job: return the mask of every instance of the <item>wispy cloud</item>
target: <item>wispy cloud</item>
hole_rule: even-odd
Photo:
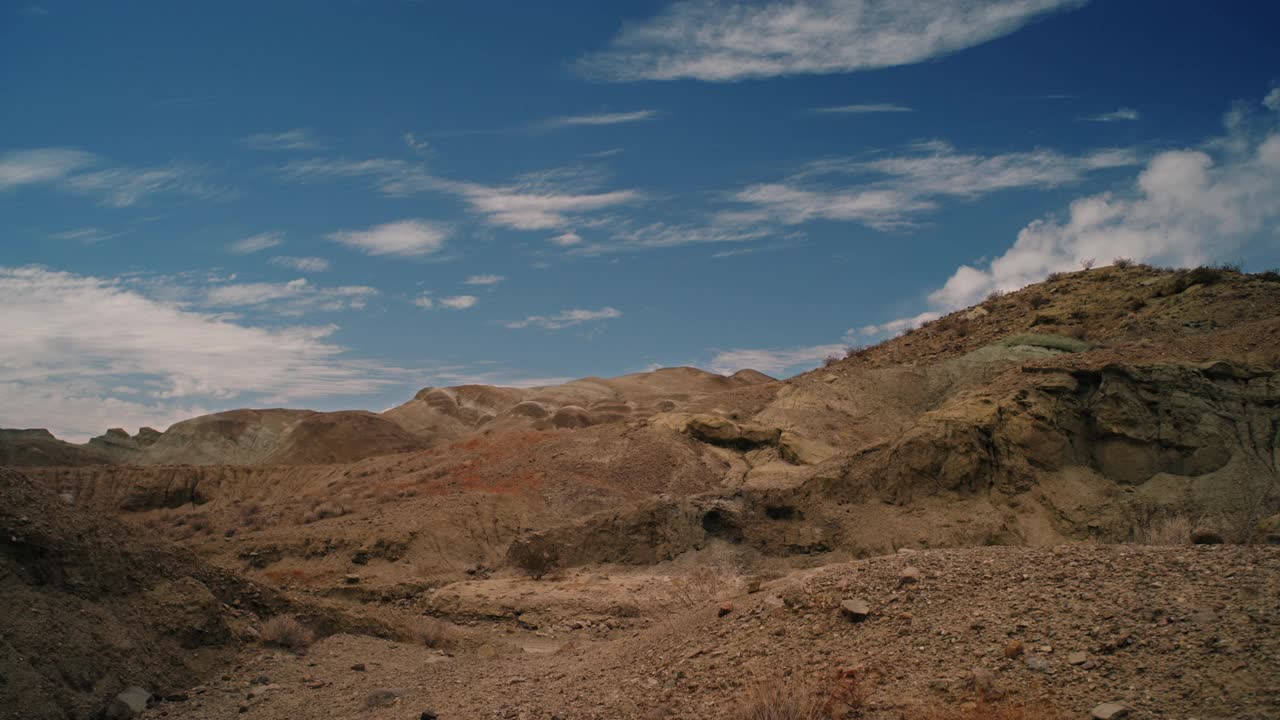
[[[0,335],[7,340],[0,344],[0,426],[42,426],[74,439],[84,439],[116,425],[160,424],[202,412],[210,404],[284,403],[330,396],[373,393],[407,377],[406,371],[348,357],[346,350],[329,339],[338,329],[333,325],[271,329],[243,324],[224,315],[186,310],[179,303],[153,298],[117,279],[86,276],[34,267],[0,267]]]
[[[495,285],[502,282],[506,279],[503,275],[490,274],[470,275],[463,284],[472,285],[484,286]]]
[[[597,191],[602,178],[597,171],[579,167],[568,167],[527,174],[505,185],[489,185],[445,179],[433,176],[420,164],[391,159],[377,158],[359,161],[318,159],[288,164],[280,170],[286,178],[304,181],[340,177],[369,178],[384,193],[395,197],[424,192],[438,192],[459,197],[489,224],[521,230],[543,230],[564,228],[580,215],[641,200],[643,195],[635,190]]]
[[[550,242],[561,247],[567,247],[577,245],[583,243],[583,238],[576,232],[572,231],[568,231],[550,239]]]
[[[603,113],[554,117],[535,126],[544,129],[558,129],[585,126],[600,126],[633,123],[655,119],[659,115],[659,111],[650,109],[630,112]]]
[[[468,309],[474,306],[478,303],[478,298],[470,295],[457,295],[459,296],[443,297],[436,301],[436,304],[443,307],[457,310]]]
[[[0,191],[24,185],[41,184],[62,180],[75,171],[98,162],[97,157],[91,153],[67,148],[43,148],[39,149],[10,152],[0,156]]]
[[[323,272],[330,269],[331,263],[326,259],[318,257],[305,257],[277,256],[269,259],[269,263],[276,266],[301,272]]]
[[[416,154],[425,156],[433,154],[434,150],[431,144],[427,141],[418,137],[413,132],[407,132],[402,136],[407,148]]]
[[[843,356],[847,347],[842,344],[823,344],[810,346],[781,349],[738,349],[717,353],[708,364],[713,371],[724,374],[729,374],[745,369],[753,369],[774,376],[789,374],[795,371],[811,369],[830,356],[836,355]]]
[[[209,307],[268,307],[279,314],[298,315],[317,310],[326,311],[357,310],[365,307],[369,299],[379,294],[375,288],[364,286],[344,286],[328,287],[318,286],[302,278],[280,283],[226,283],[215,285],[204,291],[199,299],[200,304]]]
[[[1100,122],[1136,121],[1141,119],[1141,114],[1137,110],[1130,108],[1120,108],[1116,110],[1085,118],[1087,121]]]
[[[41,17],[49,15],[49,11],[43,7],[38,5],[27,5],[21,9],[21,13],[29,17]]]
[[[555,330],[576,326],[586,323],[603,321],[620,317],[624,314],[615,308],[606,306],[597,310],[581,309],[573,309],[565,310],[550,316],[530,316],[522,320],[507,323],[506,327],[513,329],[520,329],[532,326],[546,329]]]
[[[435,253],[441,249],[449,233],[447,227],[423,220],[404,220],[375,226],[365,230],[347,230],[331,233],[327,237],[331,240],[370,255],[381,256],[418,257]]]
[[[93,244],[126,234],[124,231],[108,232],[96,227],[82,227],[56,233],[49,236],[54,240],[79,242],[83,244]]]
[[[916,63],[970,47],[1010,34],[1048,12],[1082,6],[1085,0],[918,0],[909,3],[878,0],[783,0],[754,4],[722,0],[685,0],[672,4],[647,21],[625,25],[606,50],[581,59],[576,67],[590,77],[613,81],[696,79],[707,81],[726,81],[800,74],[849,72]]]
[[[234,254],[245,255],[254,253],[281,245],[284,241],[284,232],[268,232],[254,235],[234,242],[228,245],[228,250]]]
[[[107,166],[103,159],[89,152],[67,148],[41,148],[9,152],[0,156],[0,192],[27,185],[48,185],[65,192],[97,196],[102,206],[127,207],[145,204],[155,194],[170,194],[207,199],[224,199],[234,196],[234,191],[205,183],[202,169],[177,164],[165,167],[135,168],[123,166]]]
[[[308,129],[298,128],[276,133],[259,133],[241,139],[242,144],[251,149],[269,151],[298,151],[319,149],[323,147]]]
[[[896,104],[876,103],[874,104],[852,104],[817,108],[813,112],[824,114],[862,114],[915,112],[912,108]]]
[[[883,231],[911,226],[917,216],[936,209],[943,198],[972,199],[1001,190],[1055,187],[1080,182],[1089,172],[1138,164],[1137,153],[1122,149],[1106,149],[1078,156],[1066,155],[1049,149],[988,156],[959,152],[946,142],[932,141],[912,145],[906,154],[873,160],[832,159],[812,163],[785,181],[752,185],[734,194],[734,199],[752,209],[727,211],[719,216],[728,225],[756,223],[769,220],[792,226],[815,219],[858,222]]]

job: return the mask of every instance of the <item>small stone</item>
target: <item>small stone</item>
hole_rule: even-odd
[[[1003,651],[1004,656],[1009,659],[1014,659],[1020,656],[1024,653],[1024,646],[1022,641],[1016,639],[1009,642],[1005,647]]]
[[[987,698],[991,698],[998,697],[1001,693],[999,689],[996,685],[994,676],[990,671],[983,668],[973,668],[970,673],[970,683],[975,693]]]
[[[1051,668],[1048,660],[1039,655],[1033,654],[1028,654],[1023,659],[1024,663],[1029,669],[1042,672],[1049,672]]]
[[[419,720],[438,720],[438,716],[437,712],[433,709],[427,709],[422,711],[420,715]]]
[[[266,685],[270,684],[270,680],[268,676],[264,675],[260,675],[251,681],[251,685]]]
[[[860,622],[868,617],[870,613],[870,608],[868,602],[858,597],[841,601],[841,611],[844,616],[855,622]]]
[[[723,617],[733,612],[734,607],[732,602],[724,602],[719,605],[718,612],[718,617]]]
[[[1128,716],[1128,708],[1119,703],[1111,702],[1107,702],[1097,705],[1091,712],[1090,717],[1094,720],[1116,720]]]
[[[899,586],[918,583],[920,579],[920,573],[919,569],[913,566],[908,566],[903,568],[899,574]]]
[[[356,574],[349,574],[344,577],[344,582],[349,585],[359,584],[361,580],[360,575]]]
[[[351,670],[358,672],[366,672],[366,667],[364,663],[358,663],[351,666]]]
[[[108,706],[104,716],[110,720],[129,720],[141,714],[146,708],[151,696],[149,692],[139,687],[134,686],[128,688],[117,695]]]
[[[1088,654],[1082,651],[1071,653],[1068,657],[1067,662],[1072,665],[1084,665],[1088,660]]]

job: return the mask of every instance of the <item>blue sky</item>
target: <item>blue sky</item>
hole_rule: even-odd
[[[1048,0],[522,3],[365,2],[79,3],[0,3],[0,307],[0,426],[45,427],[78,440],[112,426],[164,425],[191,414],[243,406],[384,409],[424,386],[470,382],[529,384],[687,364],[728,372],[747,366],[782,376],[806,369],[842,346],[876,341],[929,318],[1093,258],[1103,265],[1118,255],[1173,265],[1229,260],[1256,270],[1280,265],[1280,51],[1275,4]]]

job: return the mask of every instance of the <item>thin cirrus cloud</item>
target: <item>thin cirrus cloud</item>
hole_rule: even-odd
[[[202,413],[210,405],[295,402],[302,399],[373,393],[408,378],[409,372],[352,357],[330,338],[337,329],[334,325],[276,328],[249,326],[227,315],[193,311],[182,301],[159,299],[118,279],[87,276],[35,267],[0,267],[0,333],[7,341],[0,344],[0,426],[43,426],[64,437],[82,441],[108,427],[161,423]]]
[[[276,256],[269,259],[269,263],[276,266],[301,272],[324,272],[330,270],[331,264],[327,259],[315,257]]]
[[[232,253],[240,255],[248,255],[278,246],[284,243],[283,232],[266,232],[247,237],[229,244],[227,249]]]
[[[494,274],[482,274],[469,276],[464,282],[465,285],[488,286],[495,285],[502,282],[506,279],[505,276]]]
[[[324,146],[317,140],[309,130],[302,128],[298,128],[276,133],[259,133],[241,139],[241,144],[250,149],[268,151],[299,151],[320,149]]]
[[[235,195],[234,191],[209,184],[203,179],[204,171],[199,168],[181,165],[136,168],[110,165],[102,158],[90,152],[69,148],[39,148],[31,150],[13,151],[0,156],[0,192],[26,186],[48,186],[63,192],[97,197],[101,205],[120,208],[145,205],[155,195],[168,194],[214,200],[227,199]]]
[[[1258,118],[1238,106],[1224,116],[1225,134],[1190,148],[1162,152],[1151,158],[1133,180],[1130,191],[1087,195],[1073,201],[1065,218],[1052,216],[1035,220],[1021,230],[1008,250],[986,263],[959,266],[944,284],[926,296],[933,316],[978,302],[993,291],[1012,291],[1041,280],[1053,272],[1076,270],[1085,259],[1104,265],[1119,257],[1164,265],[1191,266],[1231,257],[1252,243],[1273,243],[1280,230],[1280,152],[1280,106]],[[897,331],[919,324],[908,319],[866,329],[872,331]]]
[[[641,122],[655,119],[660,113],[656,110],[649,109],[640,111],[561,116],[549,119],[535,126],[541,129],[561,129],[575,127],[605,126]]]
[[[201,306],[212,307],[266,308],[283,315],[300,315],[313,311],[329,311],[358,310],[366,307],[368,300],[379,294],[377,289],[366,286],[339,286],[329,287],[319,286],[303,278],[279,283],[227,283],[214,285],[203,292],[199,299]]]
[[[505,185],[489,185],[445,179],[433,176],[420,164],[385,158],[363,160],[317,159],[287,164],[279,170],[286,179],[305,182],[337,178],[362,178],[370,180],[384,194],[398,198],[424,192],[438,192],[458,197],[488,224],[520,230],[543,230],[566,229],[577,217],[604,209],[637,202],[644,196],[637,190],[599,191],[600,178],[596,172],[577,167],[561,168],[524,175]]]
[[[1050,188],[1081,182],[1089,173],[1139,164],[1137,154],[1127,149],[1108,148],[1081,155],[1068,155],[1047,149],[991,155],[959,152],[947,142],[931,141],[912,144],[906,153],[874,160],[830,159],[809,163],[798,173],[779,182],[759,183],[735,192],[733,200],[748,207],[725,211],[719,215],[720,222],[729,226],[771,221],[793,226],[813,220],[857,222],[879,230],[893,230],[914,226],[919,216],[937,209],[944,198],[971,200],[995,192],[1020,188]]]
[[[420,257],[436,253],[442,248],[449,233],[446,226],[422,220],[413,219],[382,224],[363,230],[345,230],[328,234],[328,239],[366,254],[377,256]]]
[[[914,112],[914,109],[903,105],[884,103],[871,103],[869,104],[851,104],[818,108],[813,111],[820,114],[852,114],[903,113]]]
[[[555,330],[571,327],[587,323],[598,322],[620,317],[624,314],[615,308],[606,306],[597,310],[581,309],[568,309],[550,316],[530,316],[522,320],[505,323],[506,327],[512,329],[520,329],[528,327],[538,327],[546,329]]]
[[[1136,121],[1141,119],[1141,114],[1137,110],[1130,108],[1120,108],[1116,110],[1085,118],[1087,120],[1095,122],[1113,122]]]
[[[685,0],[672,4],[648,20],[625,25],[605,50],[580,58],[575,69],[593,79],[619,81],[694,79],[719,82],[802,74],[843,73],[917,63],[977,45],[1014,32],[1047,13],[1081,7],[1086,0],[918,0],[909,3],[892,0],[792,0],[747,4],[726,0]]]

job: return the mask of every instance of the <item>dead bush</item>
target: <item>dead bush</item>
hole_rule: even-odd
[[[457,632],[452,624],[433,617],[427,617],[420,625],[414,637],[417,642],[431,648],[441,649],[453,646],[457,641]]]
[[[1033,309],[1039,309],[1049,304],[1050,300],[1044,295],[1036,293],[1034,294],[1026,295],[1026,304]]]
[[[839,363],[843,359],[841,355],[837,354],[832,354],[825,357],[823,361],[823,367],[829,367]]]
[[[735,720],[825,720],[828,716],[825,702],[810,684],[792,679],[774,679],[750,684],[729,717]]]
[[[299,649],[307,646],[315,639],[312,631],[291,615],[278,615],[265,622],[260,635],[263,643],[291,649]]]
[[[308,524],[325,519],[342,516],[350,512],[348,508],[336,502],[322,502],[314,506],[312,510],[302,516],[302,524]]]
[[[670,597],[676,604],[690,608],[704,605],[715,600],[731,586],[731,579],[717,569],[706,565],[700,565],[685,576],[671,579]]]
[[[1089,258],[1081,260],[1080,265],[1082,269],[1086,271],[1090,270],[1094,267],[1096,263],[1096,259],[1092,258]]]
[[[1135,541],[1138,544],[1168,546],[1185,545],[1190,544],[1190,536],[1195,524],[1191,519],[1182,515],[1148,517],[1148,519],[1138,525]]]
[[[1112,263],[1115,268],[1126,269],[1134,266],[1134,262],[1132,259],[1123,257],[1118,257],[1113,259]]]

